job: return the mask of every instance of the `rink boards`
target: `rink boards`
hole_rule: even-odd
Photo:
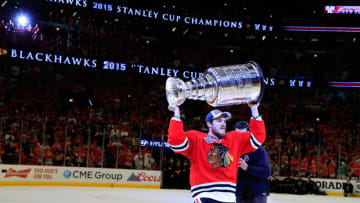
[[[159,189],[161,182],[161,171],[147,170],[119,169],[95,168],[67,167],[24,165],[14,165],[0,164],[0,186],[21,186],[32,185],[55,186],[78,186],[111,187],[121,187],[150,188]],[[329,195],[343,196],[343,185],[347,180],[313,178],[312,180],[319,186],[320,190],[324,191]],[[354,187],[354,196],[360,197],[360,180],[350,180]],[[281,181],[284,177],[278,177]]]
[[[335,179],[315,178],[311,178],[312,182],[313,180],[319,188],[320,190],[325,192],[329,195],[338,196],[343,196],[343,192],[344,192],[343,188],[343,184],[346,183],[346,180],[342,179]],[[351,180],[350,183],[354,186],[353,195],[353,196],[360,197],[360,180]],[[286,178],[287,177],[276,177],[280,180],[282,180]],[[301,178],[305,181],[307,181],[307,178]]]
[[[46,166],[22,165],[5,165],[0,165],[0,185],[41,185],[64,186],[88,186],[111,187],[126,187],[149,188],[160,188],[161,178],[161,171],[145,170],[115,169],[97,168],[64,167]]]

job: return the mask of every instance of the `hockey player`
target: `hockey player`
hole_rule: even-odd
[[[230,112],[222,112],[216,108],[206,115],[206,123],[209,129],[207,134],[194,130],[184,132],[183,128],[183,124],[180,118],[180,111],[179,107],[169,106],[169,109],[173,111],[174,115],[170,122],[168,133],[168,142],[173,151],[185,155],[191,161],[190,178],[191,191],[194,202],[199,203],[209,203],[236,202],[236,198],[235,194],[239,159],[241,155],[254,151],[263,143],[266,137],[265,126],[263,121],[258,111],[258,104],[254,104],[248,103],[251,109],[252,115],[250,122],[250,132],[242,133],[234,131],[226,133],[226,121],[231,118]]]

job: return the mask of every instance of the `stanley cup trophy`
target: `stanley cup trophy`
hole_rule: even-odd
[[[166,92],[167,100],[170,106],[180,106],[186,99],[201,100],[205,101],[210,105],[214,107],[242,104],[250,102],[259,102],[262,98],[264,87],[262,70],[258,64],[252,61],[250,61],[245,64],[233,65],[218,67],[212,67],[207,69],[202,77],[185,82],[178,78],[169,77],[166,82]]]

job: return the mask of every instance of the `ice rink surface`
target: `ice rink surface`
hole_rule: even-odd
[[[36,186],[32,187],[14,186],[2,186],[0,189],[0,203],[192,203],[191,195],[189,190],[176,190],[154,189],[120,188],[81,187],[46,187]],[[268,203],[360,203],[360,198],[352,197],[323,196],[305,195],[271,194],[268,199]]]

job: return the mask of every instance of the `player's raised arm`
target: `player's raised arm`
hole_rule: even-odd
[[[250,107],[252,115],[250,121],[249,129],[249,133],[247,138],[243,137],[240,139],[247,139],[249,140],[248,144],[243,145],[242,150],[242,154],[245,154],[255,150],[259,148],[265,140],[266,138],[266,132],[264,122],[262,119],[261,115],[259,114],[258,109],[259,104],[248,103],[249,108]]]
[[[253,147],[257,149],[257,147],[262,145],[266,138],[266,133],[264,121],[263,121],[261,116],[258,111],[258,109],[259,103],[255,104],[251,103],[248,103],[249,108],[250,107],[252,115],[251,117],[250,124],[250,132],[251,136],[250,137],[250,141],[253,146]]]
[[[170,121],[168,132],[168,142],[170,146],[170,147],[174,152],[181,153],[185,153],[189,148],[189,140],[185,133],[183,129],[183,123],[181,120],[180,114],[180,110],[178,106],[170,106],[169,104],[169,110],[174,112],[174,114]]]

